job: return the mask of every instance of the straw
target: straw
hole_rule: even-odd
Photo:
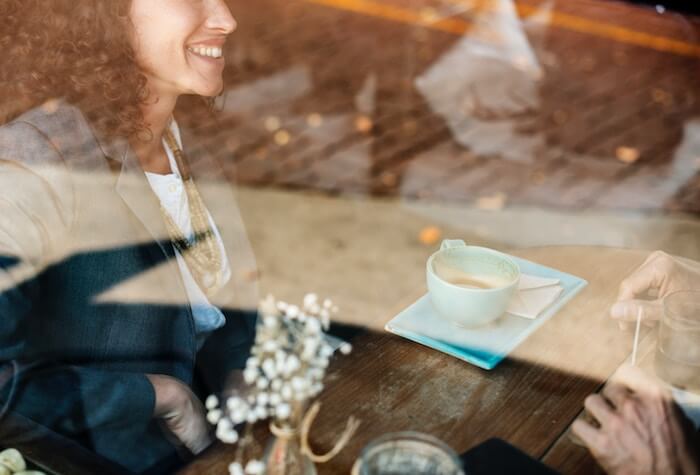
[[[632,352],[631,363],[634,367],[636,365],[638,345],[638,341],[639,337],[641,320],[642,314],[642,310],[641,305],[638,309],[637,316],[636,326]]]

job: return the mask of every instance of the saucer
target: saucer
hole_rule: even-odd
[[[462,327],[437,315],[428,294],[426,294],[387,323],[385,329],[390,332],[460,359],[490,371],[507,356],[511,351],[558,311],[587,285],[587,281],[575,276],[513,256],[509,256],[518,264],[522,273],[537,277],[559,280],[563,291],[536,319],[529,319],[509,314],[505,314],[491,324],[472,328]]]

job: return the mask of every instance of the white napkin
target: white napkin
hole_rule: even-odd
[[[513,298],[507,310],[508,313],[514,315],[530,319],[535,319],[558,298],[564,290],[558,279],[546,278],[538,277],[525,274],[521,274],[518,291]]]

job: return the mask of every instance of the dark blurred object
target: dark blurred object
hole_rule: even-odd
[[[660,12],[673,11],[695,14],[700,16],[700,3],[696,0],[664,0],[660,1],[646,0],[627,0],[629,3],[633,3],[647,5],[657,8]]]
[[[0,447],[0,449],[13,447],[19,450],[26,459],[29,469],[41,470],[48,474],[91,475],[95,474],[110,475],[125,475],[123,468],[88,450],[75,442],[60,435],[18,414],[8,413],[1,418],[0,437],[4,434],[21,434],[21,436],[11,441],[11,445]]]
[[[557,472],[529,456],[520,450],[501,439],[493,438],[484,442],[461,455],[461,459],[466,473],[470,475],[557,475]]]

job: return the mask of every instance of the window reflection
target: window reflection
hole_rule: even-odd
[[[72,450],[48,461],[69,468],[73,462],[141,473],[166,473],[184,465],[212,441],[200,413],[195,438],[168,425],[152,375],[168,377],[195,403],[212,393],[242,389],[235,370],[242,368],[253,340],[257,301],[268,292],[291,302],[309,290],[332,297],[343,311],[336,324],[348,338],[360,331],[381,335],[387,321],[425,292],[425,262],[442,238],[458,237],[473,244],[508,250],[539,246],[603,246],[664,251],[699,260],[700,123],[698,119],[698,19],[687,14],[623,3],[505,0],[284,0],[192,2],[159,0],[0,2],[6,23],[0,36],[0,213],[0,420],[0,447],[68,444]],[[600,369],[525,352],[521,362],[587,378],[601,378]],[[194,195],[186,193],[187,173],[176,163],[175,148],[183,152],[205,211],[203,233],[191,228]],[[194,268],[214,261],[224,279],[209,293],[206,276]],[[185,243],[178,247],[167,217],[181,217]],[[207,242],[221,250],[225,259],[210,259]],[[173,147],[159,140],[167,129],[177,136]],[[444,401],[462,399],[452,387],[442,392]],[[182,257],[190,249],[196,263]]]

